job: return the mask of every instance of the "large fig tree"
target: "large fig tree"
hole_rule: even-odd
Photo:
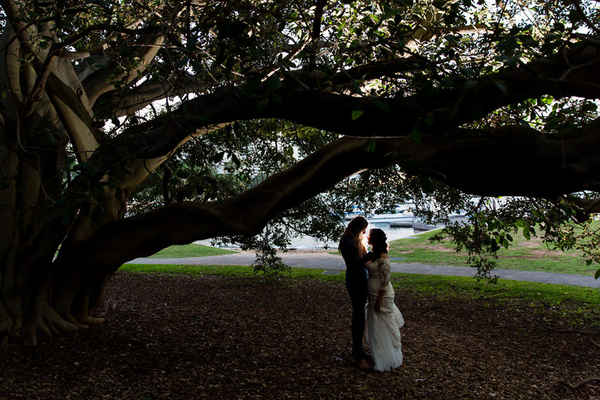
[[[600,95],[600,46],[597,2],[563,1],[476,2],[469,0],[412,1],[252,0],[224,1],[180,0],[115,1],[1,0],[0,114],[0,335],[20,335],[27,344],[35,344],[41,332],[50,335],[102,322],[90,315],[106,280],[123,262],[153,253],[167,246],[213,237],[251,236],[261,231],[267,223],[308,204],[323,213],[313,200],[323,192],[351,190],[359,179],[343,180],[363,170],[369,197],[382,188],[418,193],[421,186],[447,201],[451,193],[485,196],[512,195],[523,204],[512,203],[514,221],[585,220],[600,204],[595,198],[600,175],[600,130],[595,101]],[[150,207],[127,209],[144,198]],[[187,176],[178,175],[184,164]]]

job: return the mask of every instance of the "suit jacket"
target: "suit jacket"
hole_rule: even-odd
[[[368,274],[368,270],[367,270],[364,262],[359,255],[359,251],[356,245],[353,237],[345,235],[341,238],[339,248],[346,265],[346,282],[349,290],[367,291]]]

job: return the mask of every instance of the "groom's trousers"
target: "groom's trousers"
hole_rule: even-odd
[[[357,360],[365,357],[366,354],[363,348],[363,337],[365,329],[365,308],[368,296],[368,291],[366,283],[362,282],[347,282],[347,288],[351,299],[352,309],[352,356]]]

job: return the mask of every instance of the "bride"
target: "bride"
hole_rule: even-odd
[[[373,369],[377,371],[386,371],[401,366],[403,359],[400,329],[404,324],[403,316],[393,301],[395,294],[390,279],[391,275],[388,251],[387,238],[383,230],[375,228],[370,230],[368,241],[372,248],[367,257],[366,266],[369,272],[368,287],[367,328],[366,333],[374,364]]]

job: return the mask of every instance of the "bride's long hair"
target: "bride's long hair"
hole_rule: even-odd
[[[375,258],[375,259],[381,257],[381,255],[388,253],[387,237],[385,233],[382,229],[374,228],[369,231],[369,235],[370,241],[373,247],[372,252]]]
[[[351,237],[354,241],[359,253],[359,256],[362,257],[366,254],[367,250],[364,243],[360,239],[360,233],[368,226],[368,222],[366,218],[362,216],[357,216],[350,221],[346,228],[344,233],[341,237]],[[341,250],[339,246],[338,249]],[[340,244],[341,247],[341,241]]]

